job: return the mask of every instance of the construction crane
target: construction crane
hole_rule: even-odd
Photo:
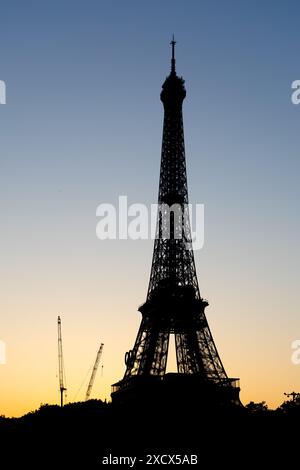
[[[63,357],[62,343],[61,324],[61,319],[59,315],[58,318],[58,351],[59,371],[59,379],[60,395],[61,407],[63,407],[64,401],[64,392],[67,390],[65,386],[65,373]]]
[[[98,351],[97,354],[95,362],[91,376],[88,386],[85,399],[86,401],[89,399],[92,389],[97,371],[98,367],[101,357],[103,349],[104,344],[102,343],[101,343]]]

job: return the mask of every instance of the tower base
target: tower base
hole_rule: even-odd
[[[191,374],[169,373],[162,376],[136,376],[130,377],[112,385],[112,391],[111,396],[113,403],[122,405],[131,404],[145,406],[157,405],[169,407],[173,405],[177,405],[181,402],[190,403],[192,407],[222,407],[242,406],[239,396],[240,389],[239,384],[239,379],[227,379],[221,382],[205,381],[201,377]]]

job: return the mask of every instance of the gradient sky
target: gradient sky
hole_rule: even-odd
[[[170,37],[174,31],[177,41],[177,72],[186,79],[187,97],[184,103],[184,118],[190,202],[205,204],[205,246],[195,254],[201,293],[211,303],[205,312],[228,375],[241,378],[242,402],[266,400],[271,408],[283,402],[283,392],[300,391],[300,367],[291,363],[291,341],[300,338],[299,292],[299,171],[300,107],[291,104],[291,82],[300,78],[300,6],[298,1],[135,1],[18,1],[1,2],[0,59],[0,78],[7,84],[7,105],[0,105],[0,189],[1,193],[0,338],[7,344],[7,365],[0,365],[0,414],[18,416],[45,403],[58,403],[56,316],[61,315],[68,394],[68,400],[83,399],[87,384],[78,390],[94,360],[100,342],[104,342],[103,375],[98,374],[92,397],[109,398],[111,385],[124,374],[124,353],[133,346],[140,320],[139,305],[145,300],[150,272],[153,241],[99,241],[96,237],[96,207],[102,202],[116,203],[119,195],[127,195],[130,202],[155,203],[157,198],[163,111],[159,98],[161,85],[170,69]]]

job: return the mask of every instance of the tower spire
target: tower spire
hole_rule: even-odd
[[[172,47],[172,51],[171,68],[171,72],[172,74],[176,74],[175,65],[175,48],[176,42],[174,38],[174,34],[173,33],[172,40],[170,43]]]

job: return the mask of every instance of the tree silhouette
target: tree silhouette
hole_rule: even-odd
[[[252,401],[246,405],[246,409],[254,413],[264,413],[268,411],[268,407],[265,401],[260,402],[256,403]]]

